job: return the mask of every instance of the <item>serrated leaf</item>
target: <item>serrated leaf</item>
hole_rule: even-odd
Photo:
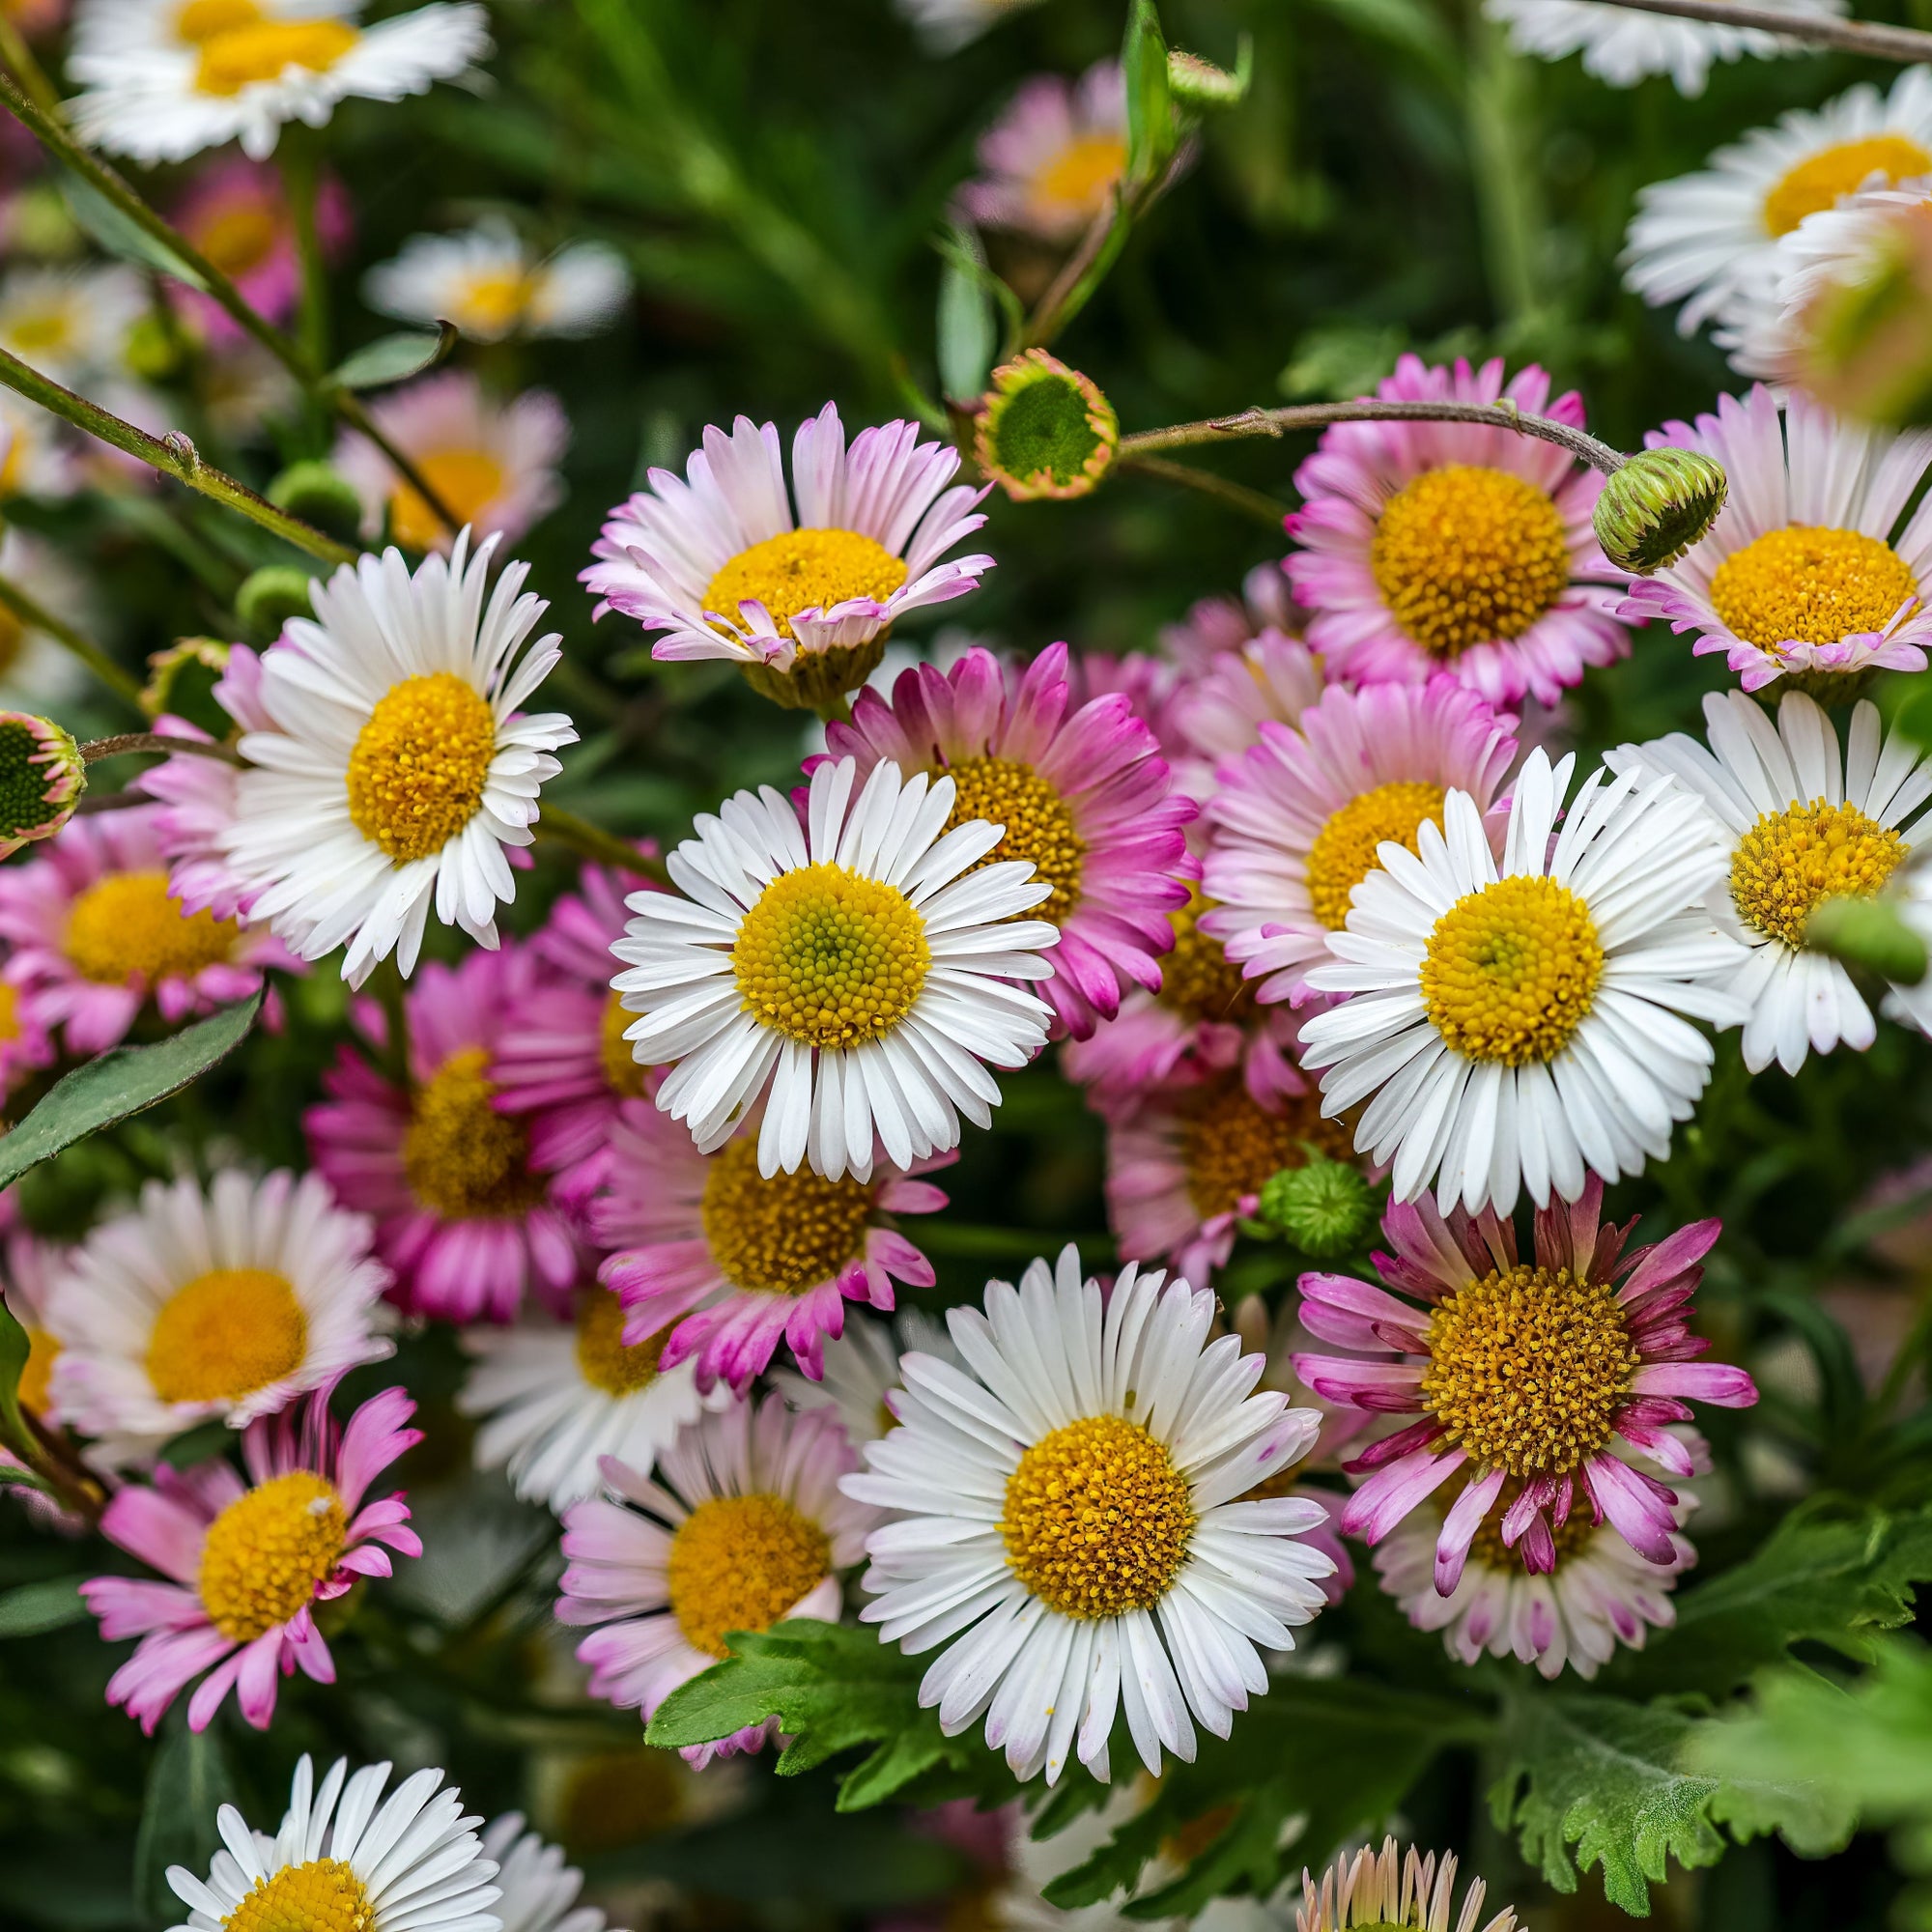
[[[0,1638],[21,1637],[44,1634],[82,1620],[89,1613],[78,1590],[80,1577],[67,1577],[30,1583],[0,1593]]]
[[[60,193],[76,224],[109,253],[144,268],[156,270],[194,290],[206,292],[207,282],[182,256],[153,236],[80,177],[64,171],[60,178]]]
[[[1126,180],[1136,187],[1157,181],[1174,154],[1179,140],[1168,71],[1168,50],[1154,0],[1132,0],[1122,55],[1126,99],[1127,139]]]
[[[339,387],[359,391],[378,388],[398,383],[435,368],[452,351],[460,337],[453,324],[440,322],[438,334],[431,336],[412,331],[393,333],[380,338],[350,355],[328,374],[328,382]]]
[[[185,1914],[164,1877],[169,1864],[180,1864],[202,1878],[219,1842],[215,1816],[221,1805],[239,1799],[217,1726],[197,1732],[186,1725],[185,1706],[179,1705],[171,1715],[150,1768],[143,1809],[135,1843],[134,1888],[136,1902],[151,1922],[162,1925],[178,1922]]]

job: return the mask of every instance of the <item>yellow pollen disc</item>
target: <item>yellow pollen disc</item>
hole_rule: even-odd
[[[57,355],[68,348],[74,334],[72,313],[64,303],[38,308],[23,308],[6,326],[6,339],[15,353],[25,358]]]
[[[1806,923],[1820,902],[1836,897],[1869,897],[1877,894],[1906,855],[1900,833],[1881,826],[1849,804],[1832,805],[1821,799],[1760,816],[1740,841],[1731,866],[1730,895],[1742,922],[1795,950],[1803,947]]]
[[[625,1345],[622,1338],[626,1316],[617,1295],[599,1286],[585,1292],[579,1309],[576,1325],[576,1358],[584,1382],[614,1396],[626,1396],[642,1390],[656,1378],[668,1329],[660,1330],[637,1345]]]
[[[475,275],[460,291],[451,319],[461,326],[468,323],[480,332],[505,333],[522,318],[530,301],[534,286],[532,278],[520,271],[499,271]]]
[[[47,1407],[52,1369],[61,1351],[61,1344],[44,1329],[31,1323],[22,1323],[28,1344],[28,1354],[17,1383],[17,1396],[20,1406],[29,1413],[37,1416],[44,1414]]]
[[[1328,930],[1341,930],[1346,924],[1352,889],[1378,867],[1377,850],[1382,842],[1392,840],[1416,853],[1420,826],[1425,822],[1442,828],[1445,788],[1432,782],[1401,781],[1384,783],[1349,801],[1325,821],[1311,846],[1306,868],[1307,887],[1315,915]]]
[[[956,787],[955,803],[945,830],[980,819],[1005,828],[1003,838],[986,857],[968,869],[1013,860],[1031,861],[1040,881],[1053,887],[1051,896],[1020,916],[1063,923],[1079,904],[1086,845],[1076,827],[1070,808],[1059,790],[1026,763],[983,755],[948,768]]]
[[[355,28],[334,18],[261,21],[217,32],[201,42],[194,85],[200,93],[232,98],[252,84],[278,81],[291,68],[310,73],[326,73],[355,46],[360,37]]]
[[[735,1631],[761,1632],[786,1615],[830,1573],[830,1543],[824,1531],[783,1497],[762,1492],[712,1498],[700,1504],[674,1533],[667,1569],[670,1606],[684,1637],[696,1649],[717,1659],[728,1655],[725,1636]]]
[[[403,679],[381,698],[357,736],[347,770],[348,804],[353,824],[399,866],[435,854],[468,824],[478,809],[496,747],[496,723],[489,704],[469,684],[450,671]]]
[[[1576,1279],[1569,1271],[1520,1265],[1506,1272],[1494,1271],[1446,1295],[1431,1318],[1428,1334],[1430,1359],[1420,1389],[1425,1407],[1444,1428],[1448,1443],[1466,1449],[1477,1473],[1501,1465],[1518,1477],[1570,1472],[1606,1441],[1640,1358],[1611,1287]]]
[[[1466,1058],[1517,1066],[1556,1058],[1592,1008],[1605,955],[1584,901],[1551,880],[1539,875],[1512,875],[1463,896],[1435,922],[1419,979],[1428,1015],[1449,1048]]]
[[[0,1044],[18,1038],[22,1032],[19,1010],[19,991],[9,982],[0,981]]]
[[[1932,155],[1913,140],[1892,132],[1832,145],[1803,159],[1784,173],[1766,193],[1763,208],[1764,224],[1772,237],[1780,238],[1798,228],[1807,215],[1835,206],[1840,198],[1857,190],[1877,175],[1884,186],[1932,170]]]
[[[187,916],[168,894],[168,874],[158,870],[110,874],[80,894],[70,912],[64,949],[69,961],[83,978],[103,984],[124,985],[132,979],[150,986],[162,979],[190,976],[228,960],[240,930],[236,922],[216,919],[205,911]]]
[[[193,1278],[175,1291],[156,1315],[145,1356],[149,1378],[156,1395],[165,1402],[235,1401],[294,1373],[303,1361],[307,1339],[307,1320],[291,1284],[284,1275],[262,1268],[215,1269]]]
[[[1165,1595],[1183,1562],[1194,1522],[1190,1485],[1175,1467],[1167,1448],[1143,1427],[1111,1415],[1096,1415],[1055,1429],[1028,1447],[1007,1485],[1001,1528],[1009,1566],[1031,1594],[1061,1614],[1078,1619],[1114,1617],[1151,1607]]]
[[[1540,620],[1561,596],[1570,580],[1571,554],[1564,522],[1548,493],[1514,473],[1483,467],[1449,465],[1422,473],[1390,498],[1379,516],[1369,553],[1372,575],[1381,598],[1404,632],[1433,656],[1450,662],[1474,645],[1520,638]]]
[[[457,1051],[415,1092],[403,1144],[404,1170],[412,1191],[422,1206],[444,1219],[519,1216],[542,1200],[542,1187],[527,1172],[527,1127],[520,1118],[499,1113],[490,1104],[497,1090],[487,1074],[488,1052],[479,1046]]]
[[[1156,998],[1159,1004],[1194,1022],[1211,1021],[1243,1024],[1253,1014],[1253,992],[1237,968],[1227,960],[1221,942],[1199,929],[1199,917],[1214,908],[1215,902],[1202,895],[1196,885],[1189,881],[1189,904],[1169,916],[1176,936],[1173,950],[1161,960],[1162,983]]]
[[[1880,631],[1919,593],[1916,578],[1904,561],[1884,542],[1852,530],[1796,525],[1765,533],[1725,558],[1711,578],[1710,598],[1719,617],[1741,639],[1766,650],[1792,639],[1814,644],[1833,643],[1856,634]]]
[[[726,1144],[710,1161],[700,1210],[705,1238],[720,1271],[738,1289],[796,1294],[836,1277],[846,1264],[861,1256],[872,1203],[872,1187],[848,1176],[833,1182],[805,1169],[765,1179],[758,1170],[755,1137],[741,1137]]]
[[[1497,1497],[1476,1531],[1470,1549],[1470,1560],[1492,1569],[1523,1573],[1525,1568],[1520,1548],[1512,1550],[1502,1542],[1502,1519],[1520,1496],[1524,1484],[1513,1476],[1505,1481]],[[1557,1567],[1581,1551],[1592,1540],[1597,1530],[1587,1504],[1574,1508],[1561,1525],[1551,1525]],[[1467,1483],[1463,1479],[1470,1465],[1466,1465],[1437,1494],[1436,1499],[1443,1514]]]
[[[502,494],[508,472],[496,455],[483,448],[449,448],[415,454],[415,465],[459,524],[483,525],[485,510]],[[428,552],[444,540],[445,525],[412,483],[399,481],[388,500],[391,533],[398,543],[416,550]]]
[[[1124,171],[1127,156],[1125,141],[1112,134],[1088,134],[1069,142],[1035,172],[1031,184],[1032,199],[1048,214],[1075,212],[1089,216],[1098,213]]]
[[[600,1039],[600,1059],[605,1079],[611,1093],[625,1098],[643,1097],[648,1069],[636,1060],[631,1043],[625,1037],[625,1031],[639,1016],[621,1005],[621,996],[613,990],[608,995],[601,1019]]]
[[[829,609],[853,598],[867,597],[883,602],[907,582],[906,562],[869,536],[841,528],[810,527],[782,532],[755,544],[727,560],[711,579],[704,595],[704,609],[737,625],[742,602],[758,602],[769,611],[780,637],[793,638],[790,619],[802,611]]]
[[[846,1048],[883,1037],[911,1010],[923,985],[931,959],[923,918],[897,889],[825,863],[780,874],[746,914],[733,948],[733,969],[745,1010],[765,1026],[816,1048]]]
[[[186,0],[176,15],[175,30],[178,37],[189,45],[201,45],[219,35],[263,22],[266,16],[254,0]]]
[[[190,237],[210,263],[232,278],[245,273],[259,267],[274,249],[280,230],[272,213],[261,203],[251,200],[217,209],[195,227]]]
[[[346,1861],[323,1859],[285,1867],[255,1883],[233,1912],[221,1921],[225,1932],[372,1932],[376,1916],[365,1890]]]
[[[254,1487],[224,1508],[206,1532],[198,1579],[199,1597],[212,1621],[226,1635],[246,1643],[287,1620],[312,1601],[316,1587],[331,1574],[346,1543],[348,1518],[334,1487],[315,1472],[299,1468]]]
[[[1259,1106],[1236,1074],[1202,1091],[1194,1101],[1181,1128],[1180,1151],[1190,1202],[1203,1220],[1236,1211],[1242,1198],[1256,1194],[1276,1171],[1306,1164],[1302,1142],[1311,1140],[1342,1159],[1350,1158],[1348,1132],[1337,1123],[1321,1120],[1317,1094],[1286,1099],[1282,1113],[1271,1113]]]

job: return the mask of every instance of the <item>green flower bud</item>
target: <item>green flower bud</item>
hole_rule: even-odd
[[[1659,446],[1636,453],[1606,479],[1594,511],[1594,530],[1602,550],[1612,564],[1637,575],[1649,575],[1678,560],[1707,534],[1722,508],[1728,492],[1726,475],[1717,461],[1696,451]]]
[[[0,711],[0,859],[9,856],[27,843],[50,838],[68,822],[86,785],[85,765],[75,739],[51,721],[22,712]]]
[[[326,462],[312,460],[296,463],[281,472],[270,485],[266,494],[271,503],[338,540],[353,544],[358,540],[363,512],[361,501],[353,486]]]
[[[197,637],[181,639],[149,657],[150,677],[141,694],[141,705],[151,720],[169,715],[189,722],[221,742],[234,733],[234,723],[215,696],[213,689],[227,669],[231,646],[213,638]]]
[[[265,566],[252,573],[240,586],[234,606],[244,630],[251,639],[263,645],[273,642],[290,617],[312,614],[310,598],[311,579],[305,571],[294,566]]]
[[[1252,63],[1252,43],[1244,36],[1236,71],[1231,72],[1195,54],[1175,48],[1168,52],[1168,84],[1175,100],[1195,107],[1220,108],[1236,105],[1246,96],[1250,82]]]
[[[1258,1213],[1312,1260],[1334,1260],[1360,1249],[1378,1219],[1375,1190],[1356,1167],[1322,1156],[1311,1148],[1306,1165],[1279,1170],[1262,1186]]]
[[[1034,348],[994,371],[977,430],[976,454],[980,468],[1015,500],[1075,497],[1091,493],[1110,465],[1120,437],[1117,414],[1095,384],[1041,349]]]
[[[1917,986],[1926,977],[1929,953],[1924,938],[1906,923],[1894,902],[1886,896],[1867,898],[1843,896],[1826,899],[1809,915],[1804,933],[1806,949],[1825,953],[1848,965],[1862,967],[1886,980],[1901,986]]]

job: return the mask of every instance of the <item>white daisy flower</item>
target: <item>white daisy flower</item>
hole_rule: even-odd
[[[656,1092],[657,1107],[688,1125],[702,1151],[715,1151],[769,1088],[757,1143],[760,1173],[795,1172],[803,1161],[828,1179],[870,1179],[877,1143],[900,1169],[959,1144],[961,1113],[983,1128],[1001,1094],[985,1065],[1016,1070],[1044,1045],[1050,1009],[1009,981],[1046,979],[1051,969],[1039,954],[1059,940],[1052,923],[1014,917],[1050,895],[1027,861],[984,863],[1005,830],[976,819],[940,836],[955,801],[952,777],[904,779],[891,760],[877,764],[855,800],[856,760],[824,761],[811,774],[804,826],[791,801],[770,786],[735,794],[668,859],[674,893],[639,893],[626,901],[635,916],[611,950],[624,968],[611,982],[639,1019],[624,1032],[641,1065],[676,1063]]]
[[[47,1329],[60,1346],[50,1387],[55,1415],[93,1437],[109,1465],[135,1460],[196,1423],[218,1416],[238,1429],[336,1380],[345,1371],[393,1353],[380,1301],[391,1276],[373,1256],[371,1221],[339,1208],[321,1175],[277,1171],[258,1180],[231,1168],[215,1175],[206,1193],[194,1179],[146,1183],[136,1208],[105,1223],[71,1253],[47,1298]]]
[[[835,1407],[851,1441],[856,1444],[875,1440],[896,1427],[900,1357],[914,1350],[964,1366],[943,1321],[919,1310],[906,1308],[887,1321],[871,1321],[856,1315],[848,1320],[842,1336],[824,1345],[822,1379],[812,1381],[794,1369],[774,1369],[769,1378],[794,1408]]]
[[[494,342],[513,335],[584,337],[608,327],[621,311],[630,290],[630,274],[617,251],[597,242],[575,242],[545,258],[535,255],[505,221],[494,217],[455,236],[418,235],[408,240],[396,259],[372,269],[363,281],[365,298],[374,309],[401,320],[430,325],[447,320],[473,341]]]
[[[27,626],[9,610],[0,606],[0,706],[45,714],[71,701],[89,688],[93,674],[62,644],[43,632]],[[18,586],[46,610],[66,615],[85,632],[98,635],[100,617],[91,583],[72,567],[62,553],[41,539],[11,526],[0,536],[0,575]],[[0,476],[9,466],[0,458]]]
[[[500,1894],[493,1909],[501,1923],[501,1932],[605,1932],[606,1916],[600,1909],[574,1905],[582,1886],[582,1871],[565,1863],[562,1848],[547,1842],[537,1832],[526,1830],[523,1814],[509,1811],[489,1823],[480,1839],[484,1856],[497,1863],[496,1878]]]
[[[936,54],[952,53],[983,34],[1007,15],[1037,4],[1039,0],[895,0],[899,12],[911,24],[927,50]]]
[[[1321,1608],[1332,1559],[1300,1540],[1326,1513],[1304,1499],[1237,1500],[1300,1457],[1314,1440],[1320,1417],[1277,1393],[1251,1394],[1266,1363],[1229,1335],[1209,1345],[1213,1293],[1127,1265],[1104,1300],[1069,1244],[1053,1269],[1036,1260],[1018,1285],[989,1283],[984,1309],[953,1308],[948,1319],[965,1369],[915,1352],[903,1358],[898,1429],[865,1447],[869,1471],[844,1480],[846,1494],[899,1514],[868,1538],[864,1619],[914,1656],[946,1645],[921,1683],[920,1699],[953,1736],[985,1719],[985,1738],[1019,1778],[1059,1778],[1071,1749],[1101,1782],[1109,1779],[1109,1737],[1122,1711],[1140,1759],[1157,1776],[1163,1750],[1192,1762],[1198,1723],[1220,1738],[1268,1679],[1256,1646],[1285,1651]]]
[[[237,783],[235,819],[219,840],[224,859],[250,898],[250,919],[269,923],[290,948],[311,961],[346,944],[343,977],[355,986],[393,950],[405,978],[413,970],[430,912],[494,950],[496,903],[514,898],[514,879],[501,848],[531,844],[540,786],[561,769],[552,753],[578,737],[565,715],[522,711],[562,653],[557,633],[524,646],[548,606],[522,589],[528,566],[512,560],[489,587],[493,537],[470,551],[465,529],[449,557],[428,556],[412,576],[399,551],[365,556],[312,586],[315,620],[292,619],[262,660],[262,702],[276,728],[246,733],[238,748],[250,764]]]
[[[1523,1188],[1537,1205],[1580,1197],[1590,1172],[1611,1181],[1667,1153],[1673,1122],[1688,1119],[1710,1075],[1712,1044],[1680,1015],[1736,1025],[1744,1009],[1715,986],[1734,972],[1742,951],[1699,905],[1723,869],[1723,852],[1708,811],[1662,775],[1592,773],[1565,812],[1575,756],[1552,765],[1539,747],[1517,778],[1499,867],[1469,795],[1450,791],[1440,828],[1425,821],[1414,853],[1390,841],[1353,895],[1346,928],[1330,937],[1336,960],[1307,976],[1313,990],[1353,997],[1302,1024],[1302,1065],[1322,1069],[1323,1112],[1336,1117],[1366,1101],[1354,1144],[1392,1171],[1394,1198],[1412,1201],[1435,1182],[1438,1207],[1510,1213]]]
[[[13,270],[0,282],[0,348],[66,385],[83,384],[120,369],[128,332],[150,305],[148,293],[137,272],[121,265],[91,265],[71,268],[32,267]]]
[[[270,1932],[288,1926],[357,1926],[372,1932],[500,1932],[496,1872],[457,1791],[443,1786],[444,1772],[432,1768],[417,1771],[382,1801],[390,1764],[369,1765],[348,1777],[346,1759],[338,1759],[315,1789],[312,1760],[304,1753],[295,1770],[290,1805],[275,1838],[253,1833],[234,1804],[222,1804],[215,1820],[225,1849],[215,1852],[206,1883],[179,1865],[167,1867],[167,1882],[190,1912],[171,1932]]]
[[[0,391],[0,506],[16,496],[58,501],[71,497],[82,487],[86,476],[74,443],[74,434],[64,422],[12,391]]]

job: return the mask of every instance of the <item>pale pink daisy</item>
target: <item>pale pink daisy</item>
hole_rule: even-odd
[[[1050,242],[1065,243],[1080,236],[1112,202],[1127,162],[1127,123],[1124,80],[1118,60],[1096,62],[1077,82],[1050,74],[1037,75],[1022,83],[1006,111],[979,142],[978,158],[982,175],[960,188],[957,198],[962,213],[981,226],[1020,231]]]
[[[1268,721],[1297,727],[1304,713],[1320,700],[1326,683],[1321,660],[1301,640],[1268,627],[1232,650],[1216,653],[1184,680],[1172,708],[1173,724],[1183,749],[1176,761],[1177,779],[1183,789],[1206,805],[1219,788],[1216,773],[1223,761],[1242,755],[1260,740],[1262,724]]]
[[[227,154],[209,162],[194,175],[174,211],[174,224],[213,267],[225,274],[250,307],[277,326],[293,320],[299,295],[301,276],[294,221],[282,174],[274,164]],[[316,229],[327,260],[341,256],[352,231],[349,198],[340,182],[331,175],[321,181],[316,201]],[[175,297],[206,340],[225,351],[246,340],[242,327],[213,299],[199,290],[184,288]]]
[[[26,1416],[38,1423],[52,1423],[51,1378],[62,1348],[48,1327],[46,1310],[54,1284],[65,1264],[68,1249],[15,1228],[6,1236],[0,1299],[26,1335],[27,1353],[15,1386],[15,1400]],[[46,1492],[21,1485],[3,1485],[0,1492],[17,1501],[34,1521],[77,1535],[89,1527],[83,1519],[67,1511]],[[10,1451],[0,1447],[0,1468],[21,1468],[21,1462]]]

